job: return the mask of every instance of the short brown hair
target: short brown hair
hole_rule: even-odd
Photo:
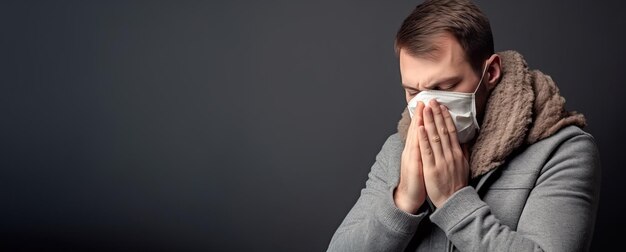
[[[489,21],[479,8],[469,0],[426,0],[415,8],[409,16],[405,19],[397,33],[394,44],[396,53],[399,53],[401,48],[406,50],[410,55],[417,56],[428,55],[439,49],[432,42],[433,37],[448,32],[452,34],[458,41],[465,52],[466,58],[476,72],[482,72],[482,62],[494,53],[494,46],[493,37]]]

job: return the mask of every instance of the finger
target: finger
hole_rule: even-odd
[[[423,122],[423,112],[425,105],[423,102],[419,101],[416,110],[417,113],[414,114],[419,114],[418,123],[417,125],[424,125]]]
[[[424,105],[423,102],[420,101],[414,111],[412,119],[408,130],[406,142],[405,144],[408,146],[417,145],[418,141],[417,140],[417,126],[422,125],[423,125],[422,113]]]
[[[442,151],[441,139],[437,131],[434,119],[433,111],[431,106],[424,108],[424,126],[427,133],[429,142],[435,159],[435,163],[441,163],[445,161],[445,158]]]
[[[447,128],[447,126],[442,114],[442,108],[445,107],[434,100],[431,101],[431,106],[435,124],[441,143],[443,156],[446,162],[453,165],[454,160],[452,152],[451,145]]]
[[[458,140],[456,127],[449,111],[446,107],[443,107],[442,112],[443,117],[445,122],[446,122],[446,126],[448,130],[448,134],[450,141],[453,155],[457,156],[457,157],[462,155],[460,144]]]
[[[431,149],[427,133],[424,126],[419,126],[418,129],[418,136],[420,148],[421,158],[423,165],[427,167],[433,167],[435,163],[432,149]]]

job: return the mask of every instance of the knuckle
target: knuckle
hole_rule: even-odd
[[[431,140],[433,144],[437,144],[440,143],[441,140],[439,136],[433,136]]]
[[[450,134],[455,133],[457,132],[456,127],[451,127],[447,130]]]
[[[454,163],[455,163],[453,158],[449,156],[445,156],[447,157],[445,159],[447,164],[450,165],[454,165]]]
[[[448,130],[447,129],[442,127],[440,133],[443,135],[447,135],[448,134]]]
[[[447,165],[443,164],[437,164],[436,166],[437,170],[443,170],[447,168]]]
[[[458,148],[454,148],[453,150],[453,154],[458,157],[462,156],[463,154],[463,152]]]

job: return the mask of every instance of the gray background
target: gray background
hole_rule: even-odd
[[[386,138],[393,133],[405,103],[400,83],[398,64],[392,48],[393,38],[401,22],[419,1],[1,1],[0,6],[0,116],[0,249],[5,250],[81,250],[324,251],[332,235],[358,197],[374,159]],[[524,55],[531,66],[551,75],[557,82],[569,108],[584,113],[601,150],[603,175],[602,197],[593,247],[597,250],[619,245],[625,221],[623,161],[624,109],[625,9],[619,1],[481,1],[477,3],[491,19],[497,50],[516,49]]]

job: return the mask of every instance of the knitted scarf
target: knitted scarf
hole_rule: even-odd
[[[500,166],[512,152],[521,146],[531,144],[555,134],[559,129],[569,125],[576,125],[582,128],[586,126],[585,116],[574,111],[570,112],[565,110],[565,99],[559,94],[559,90],[551,77],[537,70],[530,70],[521,54],[514,51],[505,51],[498,53],[502,61],[502,77],[500,81],[492,91],[487,102],[481,127],[475,142],[470,148],[470,167],[472,179]],[[398,132],[405,141],[411,120],[406,107],[398,124]]]

